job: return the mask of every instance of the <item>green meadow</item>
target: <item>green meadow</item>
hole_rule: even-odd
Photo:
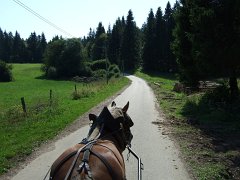
[[[42,77],[41,64],[13,64],[13,73],[14,81],[6,83],[0,83],[0,174],[4,173],[10,168],[16,165],[16,162],[20,159],[24,159],[25,156],[31,154],[34,148],[38,146],[45,141],[52,138],[77,118],[105,99],[113,95],[123,87],[129,84],[129,80],[126,78],[111,79],[108,84],[104,81],[89,83],[77,83],[72,81],[58,80],[47,80]],[[21,97],[24,97],[26,108],[26,113],[23,112],[21,101]],[[74,100],[74,93],[78,95],[76,100]],[[50,100],[50,89],[52,92],[52,97]]]

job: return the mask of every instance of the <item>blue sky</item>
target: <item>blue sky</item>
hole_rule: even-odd
[[[90,27],[94,29],[97,27],[99,22],[102,22],[106,31],[109,25],[113,25],[118,17],[127,16],[129,9],[131,9],[135,20],[138,27],[141,27],[146,20],[150,10],[152,8],[155,14],[158,7],[161,7],[164,12],[168,0],[97,0],[29,0],[19,0],[33,10],[59,27],[75,37],[82,37],[88,34]],[[35,31],[38,35],[44,32],[47,40],[51,40],[54,35],[61,35],[64,37],[68,37],[67,35],[59,31],[43,21],[39,19],[12,0],[1,0],[0,11],[0,28],[4,31],[15,33],[16,29],[24,39],[29,37],[30,33]],[[169,0],[172,7],[176,0]]]

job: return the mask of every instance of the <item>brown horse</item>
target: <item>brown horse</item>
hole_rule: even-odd
[[[133,122],[127,113],[129,102],[122,108],[116,107],[116,103],[113,102],[110,110],[105,106],[99,116],[93,114],[89,114],[89,118],[92,122],[87,138],[83,139],[82,142],[66,150],[53,164],[51,168],[50,177],[51,180],[67,180],[72,179],[83,180],[87,179],[102,180],[121,180],[126,179],[125,172],[125,168],[124,159],[122,153],[125,149],[127,145],[129,145],[133,137],[129,127],[133,127]]]

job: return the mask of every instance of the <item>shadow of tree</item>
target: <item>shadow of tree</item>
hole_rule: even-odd
[[[196,128],[201,130],[201,133],[208,137],[210,140],[210,147],[214,152],[219,154],[223,153],[227,159],[225,159],[232,168],[233,166],[233,171],[236,171],[237,168],[237,175],[240,171],[240,108],[240,104],[239,99],[232,101],[230,98],[229,92],[227,87],[221,86],[202,95],[190,98],[192,100],[187,100],[182,109],[181,114],[187,119],[187,123],[190,124]]]

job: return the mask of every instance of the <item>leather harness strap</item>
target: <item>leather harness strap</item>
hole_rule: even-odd
[[[112,168],[111,166],[105,158],[99,153],[91,151],[91,153],[100,159],[106,167],[112,179],[114,180],[119,178],[115,172]]]
[[[55,174],[65,162],[77,153],[77,150],[76,150],[72,152],[63,158],[57,165],[58,166],[52,167],[50,174],[50,179],[52,179],[55,175]]]
[[[116,155],[111,149],[106,146],[96,143],[90,143],[92,144],[88,144],[82,151],[84,151],[83,157],[81,163],[78,168],[77,171],[80,173],[84,170],[87,175],[88,173],[89,178],[92,179],[93,179],[91,171],[88,163],[89,163],[90,154],[92,154],[96,156],[97,158],[101,160],[106,167],[110,175],[113,180],[117,179],[118,177],[114,170],[113,170],[111,166],[106,159],[106,158],[99,153],[92,151],[93,144],[94,145],[99,145],[105,148],[106,148],[112,152],[119,162],[120,162]]]
[[[113,150],[106,146],[105,145],[96,143],[96,145],[98,145],[104,147],[113,153],[116,158],[121,166],[121,164],[122,164],[117,156]]]
[[[83,149],[89,145],[89,144],[94,143],[97,141],[95,140],[96,141],[91,141],[86,144],[78,150],[72,163],[69,170],[68,171],[64,179],[64,180],[68,180],[68,179],[70,176],[73,170],[79,156]]]
[[[92,174],[90,170],[89,163],[88,165],[90,156],[91,153],[91,150],[94,144],[95,143],[92,143],[88,145],[83,149],[84,152],[83,157],[81,163],[77,169],[77,170],[79,173],[79,174],[84,170],[85,173],[89,175],[87,176],[91,179],[93,179]]]
[[[71,152],[70,154],[65,157],[64,158],[52,171],[51,169],[50,179],[53,179],[56,173],[65,162],[70,158],[75,155],[74,159],[64,179],[64,180],[68,180],[69,179],[71,175],[78,158],[81,152],[84,152],[83,157],[81,161],[81,163],[77,169],[77,170],[79,173],[79,174],[83,171],[81,170],[85,170],[85,173],[88,174],[89,178],[92,179],[93,179],[91,171],[88,163],[89,163],[90,154],[92,154],[101,160],[106,167],[112,179],[114,180],[119,178],[115,171],[113,170],[111,166],[108,162],[105,157],[100,154],[100,153],[92,151],[93,144],[94,145],[99,145],[105,148],[106,148],[112,152],[119,162],[121,164],[115,153],[108,147],[104,145],[97,143],[95,142],[97,141],[93,141],[86,143],[84,146],[80,148],[76,151]]]

